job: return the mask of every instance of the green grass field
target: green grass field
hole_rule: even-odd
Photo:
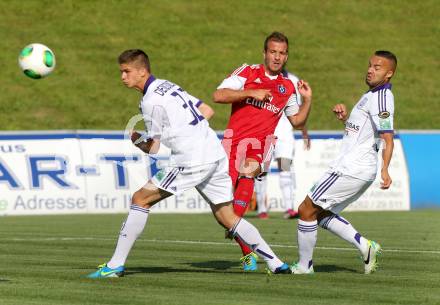
[[[365,90],[364,77],[369,56],[377,49],[389,49],[397,54],[399,61],[393,89],[396,101],[395,129],[440,129],[440,92],[437,87],[440,82],[440,4],[439,0],[413,1],[357,1],[282,0],[275,2],[264,1],[106,0],[97,1],[79,0],[0,0],[0,130],[91,129],[122,130],[138,109],[139,93],[125,89],[120,81],[116,58],[125,49],[142,48],[151,56],[153,75],[174,81],[212,106],[217,113],[210,123],[214,129],[224,129],[230,113],[229,106],[212,104],[211,95],[223,78],[243,63],[261,63],[263,39],[275,29],[289,35],[291,48],[288,69],[310,82],[314,93],[314,103],[308,129],[341,129],[341,124],[331,118],[330,107],[338,101],[353,105]],[[84,278],[99,264],[108,260],[113,251],[119,228],[126,215],[100,215],[0,217],[0,305],[127,304],[217,304],[221,305],[248,304],[280,305],[285,304],[385,304],[440,304],[440,210],[425,210],[412,212],[350,213],[345,214],[361,232],[381,243],[384,249],[380,271],[370,276],[363,275],[358,253],[346,243],[321,230],[314,259],[316,275],[312,276],[267,276],[261,263],[259,273],[243,274],[238,263],[239,250],[233,243],[223,239],[223,231],[210,215],[151,215],[147,229],[137,243],[127,263],[126,278],[96,281]],[[278,213],[266,221],[257,219],[251,214],[249,218],[258,227],[280,257],[291,263],[297,258],[296,237],[296,221],[284,221]],[[24,76],[17,66],[17,57],[23,47],[32,42],[45,43],[56,53],[57,69],[46,79],[32,80]]]
[[[122,130],[131,116],[138,112],[139,93],[126,90],[120,82],[116,57],[127,48],[142,48],[150,55],[154,74],[158,77],[172,80],[213,106],[217,112],[211,124],[215,129],[224,129],[229,116],[229,106],[211,104],[211,96],[216,87],[226,75],[243,63],[258,63],[262,61],[262,44],[265,37],[274,30],[282,31],[290,37],[291,47],[288,68],[310,82],[313,88],[315,102],[309,122],[310,129],[341,129],[340,125],[331,115],[330,108],[336,101],[353,105],[366,89],[364,78],[369,56],[377,49],[389,49],[397,54],[399,61],[398,73],[393,81],[396,104],[396,129],[440,129],[440,122],[435,115],[440,112],[438,83],[440,83],[440,58],[437,53],[440,48],[440,4],[439,0],[413,1],[356,1],[281,0],[274,3],[262,0],[244,1],[195,1],[175,0],[153,1],[140,0],[106,1],[67,0],[61,1],[39,0],[1,0],[0,5],[0,81],[1,85],[0,106],[0,130],[71,129],[107,129]],[[46,79],[34,81],[25,77],[18,68],[17,57],[22,47],[33,42],[44,43],[54,50],[57,60],[55,73]]]
[[[440,280],[440,226],[438,222],[440,211],[427,210],[414,212],[348,213],[344,214],[359,230],[382,244],[384,250],[379,271],[371,275],[362,274],[363,267],[357,252],[349,245],[321,229],[314,259],[316,273],[312,276],[267,276],[264,271],[264,265],[260,263],[260,272],[245,275],[238,266],[239,250],[233,243],[223,239],[223,232],[210,215],[169,215],[152,214],[146,230],[138,241],[127,263],[128,273],[125,278],[94,280],[83,278],[86,274],[93,271],[96,265],[106,261],[112,254],[120,225],[126,215],[99,215],[12,217],[2,217],[0,223],[0,257],[2,264],[0,275],[0,305],[27,304],[290,304],[440,304],[439,284]],[[258,220],[252,214],[248,217],[260,230],[281,258],[291,262],[297,258],[296,237],[296,221],[284,221],[279,214],[272,214],[269,220]]]

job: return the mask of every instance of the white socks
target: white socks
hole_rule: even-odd
[[[267,176],[264,176],[258,179],[255,179],[254,190],[255,188],[257,206],[258,210],[258,214],[265,213],[267,213],[266,199],[267,187]]]
[[[342,217],[336,214],[324,218],[319,222],[319,226],[328,230],[339,237],[347,241],[357,247],[363,256],[368,250],[368,240],[360,235],[348,221]],[[318,225],[316,220],[308,222],[309,221],[298,220],[298,237],[299,259],[299,265],[302,270],[307,270],[313,266],[312,258],[313,256],[313,250],[316,244],[317,236],[317,229]]]
[[[268,244],[264,241],[259,232],[254,226],[245,220],[246,219],[241,218],[230,231],[232,232],[232,234],[237,236],[243,241],[260,257],[267,263],[269,269],[273,272],[276,268],[280,267],[283,263],[275,254],[271,249]]]
[[[134,204],[130,205],[130,210],[125,222],[124,222],[120,231],[118,242],[112,258],[106,265],[111,268],[116,268],[124,265],[129,253],[135,242],[138,237],[143,231],[147,221],[149,213],[149,209],[146,209]]]
[[[305,271],[310,269],[314,265],[312,260],[313,256],[313,251],[316,244],[317,238],[317,229],[318,227],[317,220],[313,221],[308,221],[298,220],[298,239],[299,259],[298,263],[301,269]]]
[[[294,173],[290,171],[281,171],[279,174],[279,185],[281,190],[282,196],[283,201],[286,207],[286,210],[290,209],[295,210],[294,207],[294,191],[296,188],[296,182]]]
[[[357,247],[363,255],[368,251],[368,241],[357,232],[351,224],[350,222],[349,222],[341,216],[335,214],[322,219],[319,224],[322,228],[326,229],[336,235]]]

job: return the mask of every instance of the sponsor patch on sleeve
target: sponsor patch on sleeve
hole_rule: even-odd
[[[380,118],[379,121],[379,126],[381,130],[387,130],[391,129],[391,119],[387,117],[388,118]]]
[[[165,174],[163,170],[161,170],[157,172],[155,176],[155,178],[159,181],[160,181],[164,178]]]

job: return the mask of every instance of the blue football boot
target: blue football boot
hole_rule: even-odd
[[[87,278],[94,278],[92,279],[101,278],[106,278],[123,277],[124,275],[124,270],[125,270],[124,266],[120,266],[116,268],[113,269],[108,267],[107,264],[103,264],[98,266],[98,270],[88,275]]]

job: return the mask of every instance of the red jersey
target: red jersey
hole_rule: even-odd
[[[258,101],[252,98],[248,98],[240,102],[236,102],[232,104],[231,114],[227,129],[230,129],[233,133],[231,137],[233,145],[246,138],[255,138],[262,141],[268,136],[273,134],[283,111],[288,115],[295,114],[298,110],[295,88],[294,84],[288,77],[287,73],[281,73],[274,77],[267,75],[263,64],[249,66],[245,64],[237,69],[227,78],[222,83],[217,89],[225,88],[237,90],[256,89],[269,89],[273,97],[268,101]]]

